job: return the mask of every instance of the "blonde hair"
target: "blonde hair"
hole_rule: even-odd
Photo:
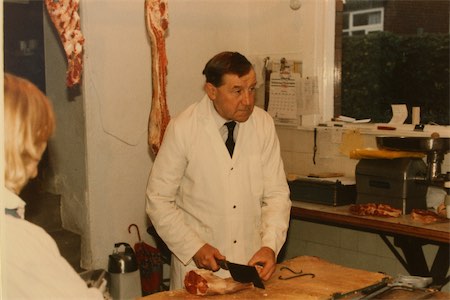
[[[8,189],[18,194],[20,190],[28,181],[27,166],[34,161],[40,160],[40,150],[53,133],[55,128],[55,119],[53,109],[49,100],[34,84],[27,80],[10,74],[4,74],[4,99],[5,155],[5,184]]]

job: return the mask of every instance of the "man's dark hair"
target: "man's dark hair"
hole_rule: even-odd
[[[216,55],[208,61],[204,68],[203,73],[206,78],[206,82],[210,83],[216,87],[222,86],[222,79],[223,75],[228,74],[233,74],[241,77],[249,73],[252,68],[252,64],[248,61],[246,57],[241,54],[237,52],[230,52],[222,52]]]

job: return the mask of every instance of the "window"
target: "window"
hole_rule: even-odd
[[[383,8],[379,9],[364,10],[351,12],[345,12],[343,15],[343,35],[363,35],[379,31],[383,31],[383,15],[384,9]]]
[[[449,17],[450,1],[446,0],[336,0],[335,55],[335,76],[334,115],[344,115],[360,119],[370,118],[375,123],[389,122],[392,114],[391,104],[406,104],[410,117],[413,107],[420,107],[422,124],[450,125],[449,89],[450,75],[449,68]],[[409,116],[405,123],[411,123]]]

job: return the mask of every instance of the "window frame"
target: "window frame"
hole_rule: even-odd
[[[384,30],[384,9],[385,8],[381,7],[380,8],[376,8],[360,10],[356,10],[351,12],[343,13],[343,19],[347,14],[348,16],[348,29],[344,29],[341,31],[345,34],[346,33],[351,36],[354,31],[364,31],[364,34],[367,34],[371,32],[382,31]],[[381,18],[380,17],[380,22],[375,24],[359,25],[353,25],[354,23],[355,16],[358,15],[374,13],[375,12],[380,12]]]

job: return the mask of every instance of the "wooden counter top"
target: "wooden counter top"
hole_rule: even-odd
[[[412,220],[410,215],[403,215],[397,218],[361,216],[352,215],[349,211],[349,205],[341,206],[330,206],[318,204],[296,201],[292,201],[291,216],[303,220],[315,221],[323,223],[330,223],[353,227],[359,230],[377,231],[381,231],[385,233],[396,234],[421,238],[432,241],[450,244],[450,219],[444,222],[429,224],[425,224]]]
[[[381,281],[386,275],[378,273],[355,269],[345,267],[331,263],[316,257],[306,256],[301,256],[286,261],[278,265],[276,272],[269,281],[265,282],[266,289],[251,288],[233,294],[209,296],[205,297],[192,295],[185,290],[168,291],[154,294],[141,298],[147,300],[172,299],[270,299],[281,299],[285,300],[292,299],[312,300],[323,299],[331,299],[334,293],[344,293],[365,287]],[[287,280],[280,280],[278,276],[290,276],[293,274],[288,271],[279,269],[283,266],[287,266],[295,271],[301,271],[315,274],[314,279],[310,276],[298,277]],[[434,299],[449,299],[449,294],[439,292],[432,295]]]

